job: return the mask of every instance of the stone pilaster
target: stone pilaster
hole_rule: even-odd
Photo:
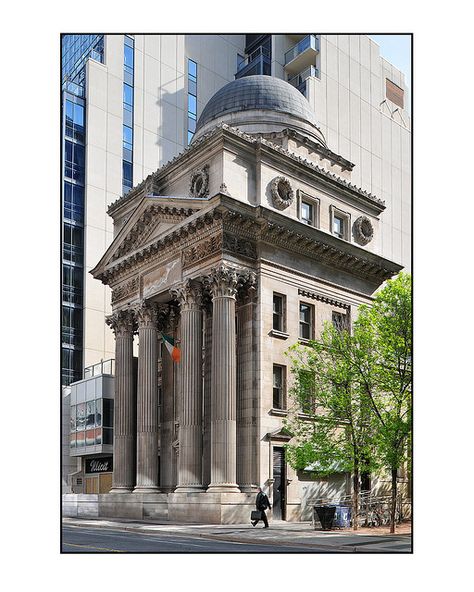
[[[138,323],[139,343],[138,376],[137,409],[137,471],[135,493],[155,493],[159,491],[158,484],[158,387],[157,383],[158,365],[158,353],[157,306],[144,302],[135,310]]]
[[[112,493],[126,493],[132,491],[135,483],[136,449],[136,388],[134,383],[133,360],[133,337],[136,327],[133,313],[129,310],[116,312],[106,319],[107,324],[113,329],[116,341],[115,366],[114,432],[114,460]]]
[[[237,323],[237,483],[242,492],[254,492],[259,481],[257,473],[258,462],[257,429],[256,368],[257,350],[256,352],[257,343],[255,331],[256,297],[256,274],[250,271],[238,294]]]
[[[202,470],[202,313],[201,306],[202,292],[200,284],[192,280],[187,280],[171,291],[173,295],[178,301],[181,314],[181,355],[180,368],[182,397],[180,415],[179,438],[178,476],[177,492],[203,491]]]
[[[163,344],[162,349],[162,408],[160,465],[161,469],[160,482],[161,490],[168,493],[174,490],[176,484],[173,479],[173,465],[175,461],[176,454],[173,448],[174,432],[175,404],[175,383],[174,378],[175,368],[175,364],[165,346]],[[164,333],[176,339],[177,312],[173,307],[169,307],[169,311],[163,327]]]
[[[213,305],[212,350],[211,413],[211,482],[207,492],[239,492],[236,481],[236,359],[235,326],[235,299],[238,283],[238,275],[235,269],[222,264],[212,271],[206,282],[211,292]]]

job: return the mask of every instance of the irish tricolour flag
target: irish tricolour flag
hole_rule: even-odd
[[[181,355],[181,351],[175,344],[174,339],[170,336],[161,333],[163,342],[171,356],[174,362],[179,362]]]

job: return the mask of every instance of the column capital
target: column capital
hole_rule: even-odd
[[[211,270],[210,274],[204,278],[204,283],[209,290],[213,298],[218,297],[228,297],[235,298],[237,291],[239,277],[237,269],[224,263],[222,263]]]
[[[170,289],[171,296],[178,301],[181,311],[186,310],[201,310],[202,298],[202,284],[196,280],[188,279]]]
[[[118,310],[106,318],[106,324],[111,327],[116,337],[129,335],[133,335],[137,329],[137,325],[134,312],[132,309],[127,309],[123,310]]]
[[[158,305],[155,303],[151,303],[143,300],[140,304],[135,307],[134,311],[139,328],[152,327],[157,328],[158,312]]]
[[[258,282],[257,278],[257,274],[254,270],[245,269],[239,273],[239,278],[237,292],[237,298],[240,304],[247,304],[252,301],[255,297],[257,290],[257,286]]]

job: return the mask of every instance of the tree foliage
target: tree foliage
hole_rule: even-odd
[[[412,368],[412,327],[411,276],[403,273],[387,283],[375,297],[371,306],[360,306],[352,331],[340,330],[329,324],[325,325],[319,339],[306,345],[295,344],[289,351],[293,381],[291,392],[295,407],[286,423],[295,437],[287,447],[287,458],[291,466],[299,470],[314,465],[322,476],[338,470],[351,472],[354,477],[354,508],[358,507],[359,474],[387,469],[392,474],[392,528],[394,528],[397,471],[407,460],[408,441],[411,430]]]

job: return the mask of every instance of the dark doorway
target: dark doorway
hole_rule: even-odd
[[[274,481],[273,486],[273,518],[277,520],[286,520],[286,475],[285,464],[284,449],[280,447],[273,447],[273,477]]]

